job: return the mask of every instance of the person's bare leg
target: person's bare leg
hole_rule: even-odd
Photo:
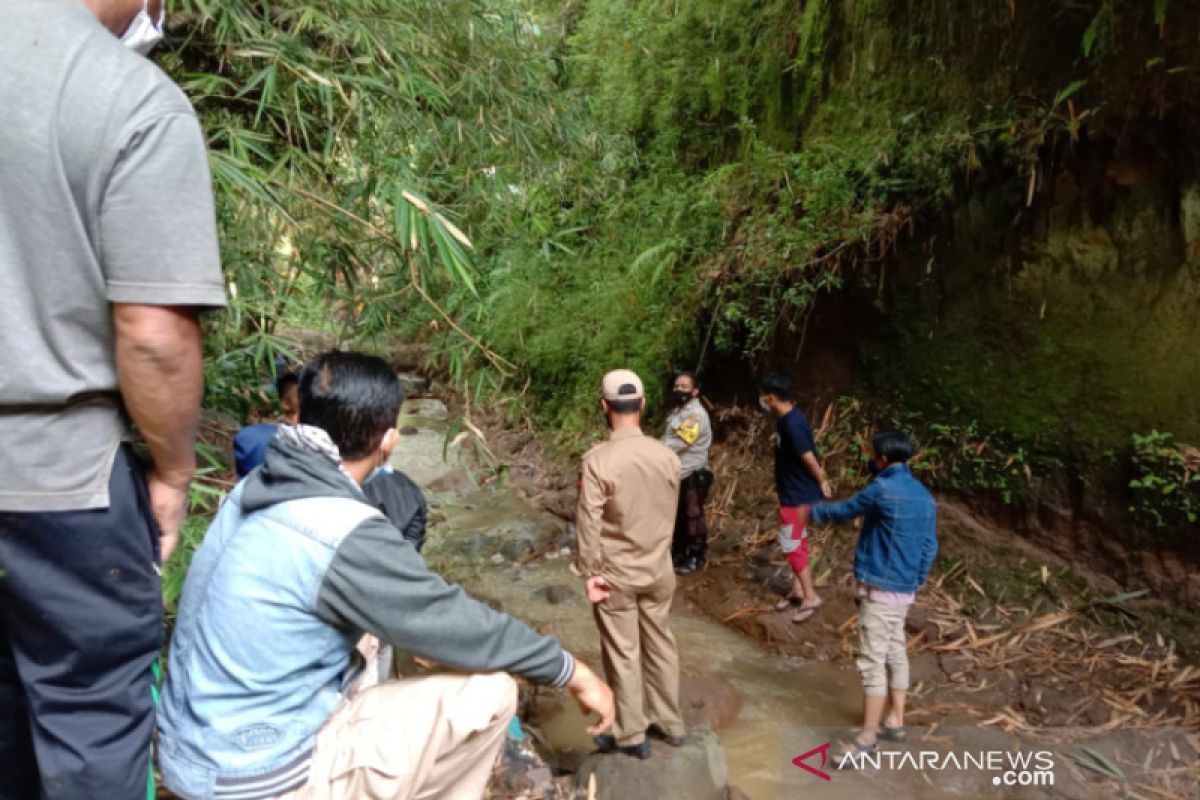
[[[809,564],[796,576],[801,590],[799,595],[802,599],[800,607],[791,620],[795,623],[802,623],[811,618],[822,604],[821,600],[816,591],[812,575],[811,563]]]
[[[889,692],[890,704],[890,708],[886,718],[886,724],[890,727],[895,728],[904,726],[904,716],[906,701],[906,689],[901,689],[891,688]]]
[[[864,712],[863,729],[855,740],[862,745],[870,745],[876,742],[877,734],[883,715],[886,700],[886,696],[875,696],[865,695],[863,704]]]
[[[821,600],[816,591],[812,574],[812,568],[810,563],[796,576],[800,589],[799,595],[802,599],[801,610],[820,605]]]

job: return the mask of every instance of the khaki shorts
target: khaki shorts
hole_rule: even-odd
[[[861,675],[865,695],[877,697],[886,696],[888,688],[905,691],[909,685],[909,667],[906,649],[905,622],[910,605],[887,604],[864,599],[859,609],[859,652],[856,663]]]

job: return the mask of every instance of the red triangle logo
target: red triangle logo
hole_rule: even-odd
[[[828,757],[828,751],[832,742],[827,742],[815,748],[792,759],[792,763],[796,766],[826,781],[831,781],[831,776],[822,770],[809,765],[805,761],[815,755],[820,754],[820,767],[825,767]]]

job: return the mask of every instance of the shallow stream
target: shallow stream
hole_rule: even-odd
[[[671,613],[684,675],[708,676],[733,687],[742,696],[742,709],[735,721],[717,730],[727,758],[730,783],[755,800],[808,797],[849,799],[929,797],[1014,797],[1030,795],[981,792],[978,782],[938,782],[937,788],[916,771],[890,771],[864,775],[835,772],[828,782],[790,765],[791,759],[831,738],[831,726],[841,726],[840,735],[851,735],[860,714],[861,692],[856,672],[828,664],[770,654],[725,626],[693,611],[681,599]],[[507,488],[480,487],[468,475],[460,446],[447,446],[445,410],[437,401],[414,401],[406,407],[400,423],[408,429],[393,457],[393,464],[425,487],[432,517],[425,555],[431,566],[472,593],[560,640],[566,648],[596,668],[600,666],[598,634],[580,580],[569,571],[569,552],[556,547],[523,565],[517,563],[526,543],[533,546],[556,540],[565,545],[563,522],[529,505]],[[574,704],[567,701],[536,721],[546,744],[568,763],[593,749]],[[806,762],[819,767],[819,758]]]

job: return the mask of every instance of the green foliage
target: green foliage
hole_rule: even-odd
[[[1152,431],[1144,435],[1134,434],[1132,463],[1135,476],[1130,482],[1134,502],[1129,509],[1137,521],[1151,529],[1178,528],[1195,525],[1200,519],[1200,450],[1177,442],[1170,433]]]
[[[1049,238],[1015,278],[1004,264],[975,264],[977,251],[953,252],[943,272],[921,259],[929,283],[962,284],[973,301],[950,308],[921,297],[887,306],[900,280],[924,293],[926,280],[901,271],[897,254],[916,235],[947,228],[952,208],[972,216],[976,185],[1004,201],[980,215],[993,230],[1006,231],[1040,202],[1064,153],[1083,137],[1119,128],[1151,99],[1159,116],[1191,77],[1182,68],[1194,44],[1166,1],[1118,0],[1027,7],[998,0],[875,0],[871,2],[710,0],[675,2],[512,0],[343,0],[332,9],[299,1],[183,0],[162,62],[195,101],[208,135],[232,308],[207,330],[209,404],[244,417],[292,327],[315,328],[363,343],[377,337],[425,338],[469,398],[518,390],[544,426],[570,436],[595,428],[595,391],[601,373],[620,364],[640,371],[655,400],[672,366],[694,367],[717,353],[760,359],[787,333],[803,341],[812,309],[823,293],[848,285],[876,290],[875,306],[890,314],[887,334],[910,358],[868,353],[866,375],[912,398],[928,423],[916,418],[936,482],[1014,501],[1050,463],[1045,454],[1081,438],[1098,447],[1169,417],[1180,395],[1180,347],[1142,347],[1188,339],[1187,324],[1172,322],[1169,337],[1113,344],[1128,311],[1074,290],[1097,283],[1087,269],[1106,248]],[[1155,389],[1152,403],[1114,382],[1124,373]],[[1175,322],[1191,294],[1171,292]],[[1065,430],[1064,438],[1050,443],[1037,432]]]
[[[209,367],[211,401],[224,404],[230,389],[219,380],[268,374],[272,355],[284,342],[276,335],[291,323],[364,339],[437,318],[477,353],[494,356],[444,309],[477,294],[476,255],[463,227],[492,242],[512,223],[507,191],[547,168],[542,158],[561,137],[548,60],[529,10],[519,2],[345,0],[333,11],[293,0],[265,5],[245,0],[184,0],[172,32],[184,37],[160,59],[195,103],[209,139],[225,265],[233,309],[209,335],[222,364]]]
[[[1047,482],[1061,471],[1063,464],[1053,453],[1038,450],[1012,436],[986,433],[976,421],[961,424],[929,419],[910,409],[844,397],[837,401],[830,415],[830,424],[822,439],[825,451],[839,451],[862,455],[862,460],[850,458],[843,470],[841,480],[856,484],[866,480],[865,460],[872,435],[879,430],[896,427],[909,433],[918,449],[909,465],[929,487],[971,496],[992,498],[1004,504],[1024,507],[1032,504]]]

